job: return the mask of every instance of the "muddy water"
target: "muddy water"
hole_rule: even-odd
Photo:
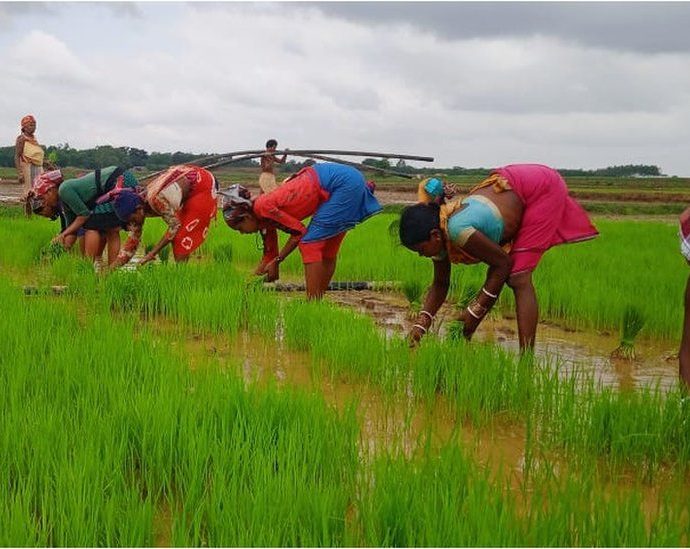
[[[439,394],[432,404],[419,403],[410,395],[385,395],[375,387],[363,382],[345,380],[328,376],[313,360],[309,354],[290,350],[279,341],[243,333],[233,338],[226,335],[182,332],[168,320],[149,325],[154,334],[171,335],[170,344],[188,358],[191,368],[213,367],[218,364],[238,372],[248,384],[295,387],[322,395],[326,402],[341,411],[354,402],[360,427],[360,451],[363,457],[372,457],[383,450],[398,451],[408,456],[427,448],[437,449],[454,440],[474,454],[478,462],[486,465],[496,474],[511,474],[511,483],[517,487],[520,483],[524,461],[525,434],[523,425],[498,421],[489,429],[478,429],[457,420],[451,404]]]
[[[386,451],[401,452],[408,456],[430,449],[437,449],[449,443],[457,443],[499,483],[507,482],[519,500],[518,509],[529,512],[531,495],[537,487],[526,481],[524,470],[529,458],[532,471],[543,466],[561,477],[567,476],[570,468],[561,456],[541,453],[540,445],[532,445],[532,455],[526,456],[526,431],[523,423],[507,422],[495,418],[492,424],[483,428],[478,428],[458,420],[450,403],[441,394],[431,403],[416,401],[408,395],[388,396],[368,383],[329,377],[309,354],[290,350],[277,338],[265,338],[244,332],[232,337],[222,334],[195,333],[181,329],[172,322],[160,319],[148,325],[155,335],[171,336],[168,341],[189,359],[190,368],[221,367],[238,372],[247,383],[262,386],[294,387],[322,395],[326,403],[341,411],[354,402],[360,427],[360,453],[365,460]],[[676,486],[659,474],[654,485],[639,486],[634,474],[611,477],[608,487],[612,495],[631,490],[641,490],[644,514],[650,522],[657,514],[661,493]],[[156,546],[169,546],[171,522],[170,509],[164,505],[157,513]],[[397,310],[399,320],[404,328],[406,312],[405,308]],[[498,333],[502,322],[485,329],[490,333]],[[376,309],[378,302],[368,301],[364,308]],[[362,296],[366,301],[374,298]]]
[[[565,375],[576,369],[589,373],[602,385],[628,390],[646,386],[667,389],[674,387],[677,382],[677,342],[639,339],[635,344],[636,360],[611,359],[611,353],[619,346],[618,336],[582,330],[567,330],[553,323],[541,322],[538,327],[535,354]],[[392,293],[362,291],[364,292],[328,292],[327,299],[371,316],[387,335],[407,333],[413,323],[406,300],[402,296]],[[491,342],[516,353],[519,347],[515,320],[493,313],[481,323],[475,336],[475,340]],[[453,306],[444,305],[438,314],[434,329],[439,335],[444,336],[447,323],[456,316]]]

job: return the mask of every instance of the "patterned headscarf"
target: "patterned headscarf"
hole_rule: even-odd
[[[32,190],[33,196],[40,197],[46,194],[51,188],[56,187],[63,182],[63,176],[60,170],[51,170],[53,171],[44,172],[38,175],[34,180],[32,186]]]
[[[252,211],[251,193],[245,187],[238,184],[234,184],[227,189],[217,192],[223,197],[222,202],[223,217],[226,223],[231,226],[242,220],[246,215]]]
[[[21,119],[20,125],[21,123],[21,128],[24,129],[26,125],[27,125],[32,122],[35,123],[36,121],[33,115],[30,114],[25,116]]]

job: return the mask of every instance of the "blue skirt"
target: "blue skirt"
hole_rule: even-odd
[[[306,233],[302,239],[304,243],[328,239],[336,235],[349,230],[369,217],[381,211],[382,207],[366,184],[366,180],[361,172],[355,168],[335,163],[318,163],[313,166],[319,178],[320,186],[329,193],[329,197],[317,210],[313,216]]]

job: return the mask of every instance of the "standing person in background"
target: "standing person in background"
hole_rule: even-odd
[[[262,193],[268,193],[278,188],[274,171],[274,164],[284,164],[286,160],[287,154],[280,158],[272,154],[270,155],[261,156],[261,172],[259,180],[259,185]],[[272,153],[276,150],[278,142],[275,139],[271,139],[266,142],[266,152]]]
[[[15,166],[17,170],[18,180],[23,187],[23,194],[27,195],[31,188],[34,179],[43,172],[44,156],[44,150],[39,144],[35,137],[36,123],[34,116],[30,115],[26,115],[21,120],[21,134],[16,138],[15,151]]]
[[[679,378],[682,383],[686,391],[690,391],[690,276],[686,284],[684,300],[684,319],[681,343],[679,353]],[[681,253],[690,265],[690,206],[680,215],[679,224],[679,232],[681,247]]]

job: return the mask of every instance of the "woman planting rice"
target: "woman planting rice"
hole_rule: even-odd
[[[235,185],[224,193],[223,213],[227,226],[242,233],[254,233],[260,230],[264,244],[264,255],[255,273],[266,276],[269,281],[279,279],[278,266],[295,248],[299,247],[304,265],[307,296],[311,299],[321,297],[327,288],[335,271],[337,253],[347,231],[370,216],[379,212],[382,208],[374,196],[363,175],[354,168],[334,163],[319,163],[303,169],[273,191],[253,199],[245,188]],[[279,253],[276,229],[281,229],[291,235]],[[310,225],[306,228],[301,221],[313,215]]]
[[[519,342],[521,351],[533,348],[538,317],[537,301],[531,275],[545,251],[555,245],[592,239],[599,234],[585,212],[568,194],[567,186],[558,172],[546,166],[535,164],[513,164],[494,170],[490,177],[472,189],[468,197],[445,200],[442,186],[438,180],[423,181],[420,187],[424,202],[406,208],[402,213],[399,231],[401,242],[408,248],[434,260],[434,278],[421,312],[410,334],[410,342],[415,345],[427,331],[447,295],[450,279],[451,263],[486,263],[489,267],[484,285],[461,315],[464,336],[469,340],[497,299],[506,282],[515,294]]]
[[[32,212],[54,220],[61,213],[64,219],[61,232],[53,239],[53,243],[58,243],[67,249],[71,248],[77,236],[83,234],[84,238],[84,254],[93,259],[100,256],[107,241],[109,262],[113,262],[118,254],[120,247],[119,232],[123,226],[110,204],[97,204],[97,199],[117,186],[133,188],[137,186],[137,180],[131,172],[121,167],[112,166],[96,170],[80,177],[63,181],[61,173],[57,170],[40,174],[28,196]]]
[[[202,168],[191,165],[180,165],[171,167],[149,183],[145,190],[138,192],[128,189],[115,189],[102,199],[111,201],[115,213],[119,220],[126,225],[129,232],[128,238],[112,267],[115,268],[125,264],[132,258],[140,242],[144,223],[146,217],[161,216],[168,226],[168,230],[150,252],[146,254],[140,264],[144,264],[154,259],[165,246],[172,243],[173,254],[176,261],[186,261],[191,253],[205,241],[211,220],[215,218],[217,207],[217,182],[212,173]]]

